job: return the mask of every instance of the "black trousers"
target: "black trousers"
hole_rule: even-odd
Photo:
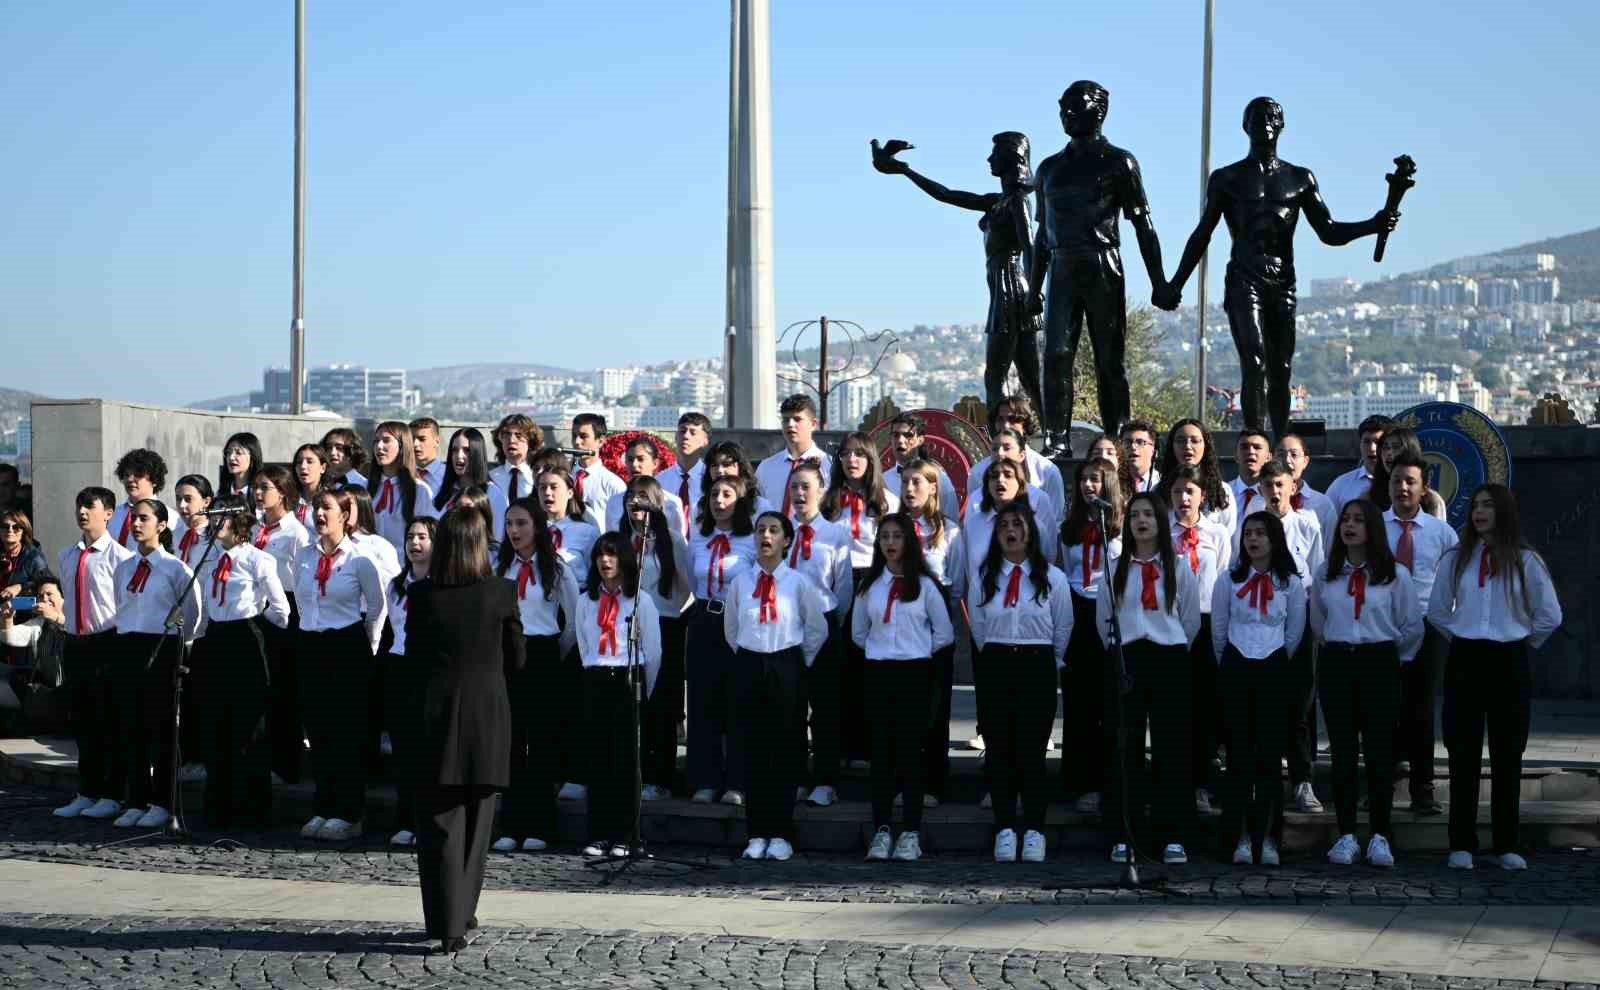
[[[1127,823],[1136,838],[1150,837],[1156,845],[1185,842],[1193,829],[1194,803],[1191,755],[1191,668],[1187,646],[1164,646],[1145,639],[1123,645],[1124,656],[1131,687],[1120,695],[1120,726],[1118,703],[1119,683],[1114,673],[1106,678],[1107,748],[1112,755],[1114,769],[1108,774],[1103,817],[1104,826],[1116,842],[1124,840],[1123,804],[1127,805]],[[1152,762],[1147,783],[1145,765],[1145,737],[1148,724]],[[1124,763],[1120,771],[1115,767],[1118,728],[1120,728]],[[1147,822],[1146,804],[1151,808]]]
[[[1526,641],[1502,642],[1456,638],[1451,642],[1445,670],[1443,720],[1449,763],[1449,837],[1452,850],[1478,852],[1477,818],[1484,733],[1487,726],[1491,779],[1491,811],[1493,852],[1513,852],[1519,844],[1521,759],[1526,746],[1530,720],[1531,674]]]
[[[1287,659],[1281,648],[1262,660],[1246,660],[1231,643],[1225,650],[1219,666],[1219,684],[1229,731],[1229,749],[1227,767],[1228,796],[1225,805],[1225,834],[1253,838],[1257,843],[1276,827],[1281,814],[1282,790],[1280,763],[1285,723],[1283,712]]]
[[[558,781],[586,785],[590,760],[583,747],[588,735],[588,728],[583,720],[585,689],[584,668],[575,646],[567,651],[558,667],[558,681],[559,695],[562,701],[558,717],[559,731],[557,749]]]
[[[642,732],[642,762],[644,783],[670,789],[676,777],[677,728],[683,717],[685,681],[685,626],[680,618],[661,616],[659,623],[662,657],[655,688],[645,705]]]
[[[527,838],[554,839],[557,832],[556,788],[559,783],[560,712],[564,705],[561,684],[564,677],[563,660],[558,635],[525,637],[526,662],[521,670],[508,673],[508,693],[511,703],[512,725],[510,763],[510,785],[502,803],[502,834],[521,840]]]
[[[209,743],[207,704],[209,673],[207,661],[208,644],[206,637],[200,637],[190,645],[186,666],[189,672],[185,675],[180,698],[179,743],[179,757],[182,764],[208,763]]]
[[[830,613],[828,636],[812,665],[805,673],[805,694],[811,712],[810,727],[812,761],[810,779],[813,786],[837,786],[842,755],[842,734],[840,703],[840,677],[846,649],[850,636],[848,622],[848,603],[841,603],[846,612],[842,630]]]
[[[851,612],[844,616],[843,631],[840,639],[838,684],[839,744],[843,757],[847,759],[867,758],[871,749],[871,731],[868,723],[865,678],[866,657],[862,648],[856,646],[850,633],[854,607],[865,607],[862,599],[853,595],[850,602]],[[861,568],[854,570],[853,588],[860,590],[868,570]]]
[[[495,810],[495,789],[489,787],[430,785],[419,790],[418,865],[426,931],[430,938],[443,939],[459,938],[465,935],[468,920],[475,915],[481,891],[486,857]]]
[[[299,782],[303,767],[306,735],[299,676],[300,664],[297,655],[299,641],[299,616],[294,596],[290,594],[291,617],[287,627],[282,630],[267,623],[262,630],[266,645],[271,683],[267,701],[268,745],[272,770],[289,783]]]
[[[748,836],[753,837],[794,839],[793,809],[798,778],[794,775],[800,764],[793,749],[801,722],[801,685],[805,669],[801,648],[795,647],[775,653],[759,653],[741,649],[736,655],[734,678],[736,698],[732,711],[734,731],[750,758],[746,810]]]
[[[72,724],[79,752],[79,793],[88,798],[121,800],[126,776],[125,741],[121,726],[121,706],[114,703],[116,689],[111,672],[116,659],[116,632],[69,637],[64,647],[63,664]]]
[[[421,701],[417,677],[412,663],[406,655],[389,652],[380,656],[374,666],[379,672],[375,676],[383,691],[383,723],[391,738],[390,772],[397,794],[394,830],[417,831],[415,801],[419,743],[422,735]],[[368,739],[375,734],[369,731]]]
[[[1055,719],[1057,676],[1052,645],[1012,645],[991,643],[982,651],[980,664],[976,668],[976,700],[985,729],[986,775],[993,806],[995,831],[1017,829],[1043,831],[1049,802],[1045,750]],[[1015,819],[1016,798],[1021,794],[1024,814],[1020,823]]]
[[[1216,789],[1212,780],[1213,761],[1217,754],[1221,716],[1221,700],[1218,694],[1218,667],[1211,636],[1211,618],[1208,612],[1202,615],[1200,631],[1190,650],[1191,728],[1192,737],[1191,772],[1195,786]]]
[[[201,735],[208,754],[205,793],[206,820],[213,827],[268,827],[271,823],[271,786],[266,718],[270,692],[265,640],[260,627],[267,624],[258,618],[209,623],[205,639],[215,661],[208,673],[208,692]]]
[[[691,790],[745,789],[747,761],[742,742],[732,730],[731,714],[734,696],[735,657],[726,640],[722,614],[709,612],[704,605],[696,605],[688,622],[686,667],[688,701],[687,752],[688,784]]]
[[[1394,752],[1397,758],[1406,760],[1410,763],[1409,792],[1412,802],[1433,799],[1435,791],[1434,772],[1436,731],[1435,708],[1449,645],[1430,623],[1426,623],[1423,641],[1414,660],[1402,666],[1400,707]]]
[[[1126,329],[1125,283],[1120,253],[1114,247],[1095,254],[1068,255],[1057,251],[1050,260],[1044,315],[1045,337],[1044,397],[1047,428],[1053,434],[1065,435],[1070,427],[1074,399],[1072,375],[1079,339],[1087,322],[1095,369],[1102,427],[1106,433],[1115,435],[1130,415],[1129,385],[1124,364]]]
[[[1319,655],[1319,694],[1332,749],[1334,803],[1341,835],[1356,833],[1359,786],[1358,759],[1364,755],[1371,832],[1392,838],[1393,770],[1392,729],[1399,703],[1402,666],[1394,643],[1353,644],[1328,642],[1321,645]]]
[[[390,732],[393,745],[391,718],[388,708],[390,697],[388,682],[391,678],[391,653],[394,637],[391,623],[386,619],[380,639],[376,661],[370,666],[367,695],[368,715],[366,731],[362,744],[362,755],[369,777],[379,777],[383,770],[383,758],[381,752],[381,740],[383,732]]]
[[[1240,404],[1246,426],[1262,430],[1270,417],[1274,437],[1280,437],[1287,431],[1291,404],[1289,390],[1296,339],[1295,326],[1296,296],[1295,274],[1292,266],[1276,263],[1261,266],[1262,271],[1250,272],[1230,262],[1226,270],[1224,303],[1240,362],[1242,383]]]
[[[367,775],[364,754],[368,725],[368,694],[374,660],[362,621],[340,629],[325,631],[301,631],[298,636],[298,659],[301,708],[311,745],[311,768],[315,781],[313,815],[359,823],[364,818]]]
[[[991,416],[998,407],[1000,399],[1006,392],[1006,382],[1011,368],[1014,362],[1024,394],[1034,403],[1036,409],[1044,409],[1041,377],[1038,332],[990,329],[987,337],[984,379],[986,398]]]
[[[932,658],[929,722],[923,739],[924,779],[925,792],[941,800],[945,799],[949,768],[950,725],[953,685],[955,644],[937,650]],[[1052,676],[1051,693],[1055,689]],[[951,615],[954,623],[957,615]]]
[[[133,633],[117,635],[115,659],[110,679],[115,688],[115,704],[120,710],[118,722],[122,734],[116,745],[123,750],[119,760],[126,776],[120,789],[127,807],[144,807],[154,804],[166,807],[173,803],[175,728],[173,722],[173,686],[179,649],[178,639],[155,634]]]
[[[1315,757],[1316,729],[1315,701],[1317,689],[1317,656],[1313,636],[1304,634],[1295,652],[1289,656],[1284,685],[1286,710],[1285,743],[1285,758],[1288,765],[1290,783],[1295,786],[1311,780]]]
[[[932,681],[931,659],[918,660],[866,660],[863,672],[866,705],[872,710],[870,787],[874,829],[891,826],[893,801],[897,792],[904,796],[904,830],[919,831],[922,817],[924,786],[921,747]]]
[[[587,725],[588,777],[588,821],[590,838],[624,842],[632,837],[634,812],[640,793],[636,784],[633,754],[633,712],[629,691],[628,669],[624,667],[588,667],[583,670],[584,698],[583,714]]]
[[[1098,633],[1094,598],[1073,593],[1074,624],[1068,646],[1066,666],[1059,673],[1063,710],[1063,735],[1062,752],[1072,754],[1072,759],[1062,759],[1062,774],[1065,796],[1104,792],[1106,771],[1111,760],[1106,749],[1106,686],[1110,661]]]

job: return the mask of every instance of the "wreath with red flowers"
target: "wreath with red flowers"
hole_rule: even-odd
[[[646,431],[633,430],[609,434],[602,442],[599,455],[605,467],[625,481],[631,480],[631,471],[625,463],[626,450],[638,439],[646,439],[654,445],[657,453],[657,470],[661,471],[675,464],[675,454],[671,447],[655,435]]]

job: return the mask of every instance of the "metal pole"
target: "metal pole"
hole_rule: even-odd
[[[1201,212],[1205,209],[1206,193],[1210,172],[1210,156],[1214,13],[1214,0],[1205,0],[1203,62],[1200,192]],[[1196,351],[1196,418],[1205,421],[1206,361],[1205,338],[1208,273],[1208,249],[1201,257],[1198,268]]]
[[[828,319],[823,315],[820,319],[820,339],[819,382],[820,414],[819,428],[826,430],[828,413]]]
[[[290,380],[290,413],[297,415],[303,414],[305,373],[304,282],[304,266],[305,98],[305,0],[295,0],[295,79],[294,102],[294,192],[292,300]]]

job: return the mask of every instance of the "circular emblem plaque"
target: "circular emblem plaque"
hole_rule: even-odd
[[[926,431],[923,450],[925,458],[938,464],[946,473],[958,493],[965,493],[970,466],[990,453],[984,432],[966,420],[947,411],[935,409],[910,410],[925,423]],[[886,469],[894,465],[893,443],[888,420],[873,428],[869,434],[879,449],[882,466]]]
[[[1479,485],[1490,482],[1511,485],[1511,462],[1506,441],[1493,422],[1474,408],[1457,403],[1433,402],[1412,407],[1396,416],[1397,424],[1416,430],[1429,471],[1428,484],[1445,501],[1449,523],[1457,528],[1465,523],[1470,507],[1471,494]]]

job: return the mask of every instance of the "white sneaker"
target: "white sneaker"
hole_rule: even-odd
[[[1450,852],[1447,858],[1447,867],[1451,869],[1466,870],[1475,869],[1474,854],[1467,851],[1457,850]]]
[[[1498,858],[1498,862],[1502,869],[1514,871],[1527,869],[1527,863],[1524,857],[1514,852],[1507,852],[1502,854]]]
[[[777,837],[772,839],[767,843],[766,858],[770,860],[787,861],[792,857],[794,851],[791,844],[785,838]]]
[[[1097,792],[1089,792],[1080,796],[1074,804],[1075,812],[1087,814],[1094,814],[1099,813],[1101,805],[1101,794]]]
[[[595,858],[603,858],[607,856],[611,848],[610,843],[604,840],[593,840],[581,849],[581,854],[586,857]]]
[[[648,783],[641,788],[641,801],[649,802],[670,799],[671,795],[671,790]]]
[[[1167,865],[1183,865],[1189,863],[1185,847],[1179,843],[1172,843],[1165,846],[1163,853],[1163,863]]]
[[[870,861],[874,860],[885,861],[889,859],[893,845],[893,838],[888,827],[881,827],[874,834],[870,842],[865,858]]]
[[[1375,834],[1370,837],[1366,852],[1366,858],[1372,866],[1380,868],[1394,868],[1395,862],[1388,840],[1382,834]]]
[[[107,798],[103,798],[81,812],[81,817],[96,819],[105,819],[117,817],[123,810],[122,802]]]
[[[1354,835],[1348,833],[1341,836],[1327,854],[1328,862],[1338,865],[1353,865],[1361,859],[1361,850],[1359,842]]]
[[[1261,859],[1261,864],[1265,866],[1271,866],[1275,867],[1280,865],[1280,858],[1278,849],[1275,842],[1272,838],[1268,837],[1263,840]]]
[[[572,782],[568,782],[563,784],[558,793],[558,800],[569,801],[575,801],[586,800],[587,794],[587,786]]]
[[[692,795],[691,800],[694,803],[714,803],[717,795],[714,789],[706,788],[696,790]]]
[[[994,842],[994,858],[996,862],[1005,863],[1015,862],[1018,857],[1018,846],[1016,833],[1012,829],[1008,828],[1000,831],[996,834]]]
[[[980,800],[979,807],[986,810],[992,808],[992,794],[987,791]]]
[[[528,837],[523,840],[521,847],[522,851],[531,852],[538,852],[546,850],[548,846],[545,840],[535,837]]]
[[[393,834],[389,841],[389,845],[397,847],[409,847],[415,844],[416,840],[413,831],[402,829]],[[498,841],[494,847],[498,849]]]
[[[1243,837],[1237,842],[1232,858],[1232,864],[1237,865],[1253,865],[1254,859],[1252,840],[1247,837]]]
[[[71,802],[55,809],[52,813],[55,817],[66,818],[79,817],[84,811],[93,806],[96,802],[81,794],[77,794]]]
[[[327,821],[318,832],[317,838],[322,841],[346,841],[360,837],[363,832],[363,826],[361,822],[351,822],[338,818],[332,818]]]
[[[1046,840],[1042,833],[1035,830],[1027,830],[1024,834],[1020,859],[1024,862],[1040,863],[1046,860]]]
[[[517,840],[509,836],[504,836],[492,842],[491,849],[497,852],[513,852],[518,848],[518,844]]]
[[[928,809],[937,808],[940,804],[940,800],[937,796],[928,793],[924,793],[923,798],[923,808]]]
[[[122,828],[136,827],[146,811],[142,808],[134,807],[126,810],[112,822],[113,827]]]
[[[300,834],[302,838],[315,839],[324,825],[326,824],[327,819],[321,816],[314,816],[301,827]]]
[[[766,857],[769,844],[766,838],[755,837],[750,839],[742,854],[742,859],[761,860]]]
[[[178,777],[180,783],[193,783],[207,781],[208,775],[206,766],[202,763],[193,762],[184,764],[179,770]]]
[[[973,750],[983,750],[986,748],[983,736],[980,734],[970,738],[967,742],[968,747]]]
[[[906,831],[901,833],[893,851],[893,858],[898,861],[915,861],[921,858],[922,853],[918,831]]]
[[[737,807],[742,807],[745,803],[745,797],[742,791],[731,789],[724,792],[721,798],[721,803]]]
[[[612,845],[610,849],[610,856],[614,859],[624,859],[628,858],[630,854],[630,850],[627,844],[619,842]]]
[[[160,805],[152,804],[137,822],[138,826],[142,828],[163,828],[170,822],[172,817],[170,812]]]
[[[1120,864],[1128,862],[1129,856],[1129,848],[1127,844],[1123,843],[1117,843],[1113,848],[1110,857],[1111,862]]]
[[[1205,787],[1197,787],[1195,793],[1196,814],[1209,815],[1213,814],[1213,809],[1210,792]]]
[[[829,807],[838,801],[836,789],[830,785],[819,785],[812,789],[806,800],[809,804],[820,807]]]
[[[386,756],[393,755],[393,746],[391,737],[388,732],[382,732],[380,739],[380,754]]]
[[[1317,797],[1311,782],[1305,781],[1296,786],[1295,793],[1295,801],[1297,810],[1306,813],[1319,813],[1324,811],[1324,806]]]

